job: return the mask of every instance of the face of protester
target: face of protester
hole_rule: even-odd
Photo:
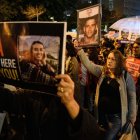
[[[114,70],[112,69],[116,68],[116,61],[115,57],[113,53],[110,53],[107,58],[107,66],[110,70]]]
[[[74,47],[77,47],[79,45],[78,40],[75,39],[73,42]]]
[[[88,20],[87,20],[85,25],[84,28],[84,32],[86,37],[89,38],[93,37],[96,33],[96,25],[97,27],[95,19],[90,19]]]
[[[32,48],[32,59],[37,62],[41,61],[43,59],[44,53],[44,46],[41,44],[37,43],[33,45]]]
[[[132,50],[132,55],[135,57],[140,57],[140,45],[139,45],[136,43],[134,43]]]

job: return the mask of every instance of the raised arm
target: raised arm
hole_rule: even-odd
[[[103,66],[95,64],[94,62],[89,60],[88,56],[86,54],[83,50],[84,49],[82,49],[77,52],[79,53],[77,53],[80,59],[83,64],[87,69],[87,70],[93,74],[94,75],[98,77],[101,75],[102,70]]]
[[[57,79],[61,79],[60,83],[58,85],[58,90],[57,95],[61,98],[61,102],[63,103],[67,110],[71,118],[69,132],[69,134],[71,138],[71,140],[75,140],[75,138],[79,140],[87,140],[100,139],[99,131],[98,126],[94,117],[86,110],[81,108],[77,102],[74,98],[74,83],[69,76],[70,75],[63,74],[65,75],[60,75],[56,76]]]

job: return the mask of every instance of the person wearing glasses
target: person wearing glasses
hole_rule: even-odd
[[[128,57],[126,60],[126,65],[128,70],[131,74],[134,79],[136,85],[140,77],[140,38],[137,38],[134,43],[132,49],[132,56]]]
[[[128,121],[130,121],[134,124],[136,120],[136,91],[134,81],[131,75],[126,71],[124,58],[121,52],[117,50],[116,49],[111,51],[108,55],[106,63],[104,66],[98,65],[90,61],[83,50],[77,47],[78,54],[82,63],[83,63],[88,70],[90,72],[99,78],[96,89],[95,99],[94,106],[94,111],[96,119],[102,131],[103,129],[105,133],[104,140],[113,140],[117,137],[119,132]],[[125,72],[126,74],[126,79],[125,76]]]
[[[137,132],[138,132],[140,131],[140,38],[137,38],[134,43],[132,49],[132,56],[127,57],[126,62],[126,66],[128,70],[132,76],[135,82],[136,88],[137,102],[138,106],[138,110],[136,124],[136,128]],[[138,133],[138,134],[140,138],[140,134]]]

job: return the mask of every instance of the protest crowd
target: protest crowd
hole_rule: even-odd
[[[52,93],[45,93],[45,89],[43,92],[37,90],[33,90],[6,83],[0,82],[0,140],[54,140],[58,139],[65,140],[119,140],[121,136],[122,131],[126,124],[131,123],[133,128],[135,128],[138,139],[132,139],[136,140],[140,139],[140,37],[136,38],[132,43],[122,38],[114,38],[112,39],[102,35],[100,39],[98,38],[99,30],[97,20],[88,18],[83,27],[83,35],[82,39],[74,38],[70,35],[66,35],[65,53],[61,53],[65,56],[64,73],[55,73],[57,68],[46,59],[45,48],[42,42],[37,40],[32,43],[30,53],[30,59],[22,61],[20,63],[23,79],[29,83],[33,81],[45,84],[50,84],[52,88]],[[13,67],[17,64],[13,62],[10,63]]]
[[[72,122],[73,114],[71,120],[66,112],[68,112],[62,106],[63,103],[67,109],[66,100],[62,97],[61,93],[63,93],[62,89],[58,85],[58,95],[61,99],[60,103],[58,96],[48,96],[40,94],[38,91],[32,91],[14,87],[12,86],[1,83],[0,91],[0,98],[1,102],[0,106],[1,112],[5,113],[5,118],[3,122],[1,118],[2,127],[1,128],[1,133],[0,137],[4,140],[17,140],[21,139],[26,140],[32,138],[38,140],[48,138],[53,139],[59,134],[60,138],[62,137],[66,138],[75,139],[75,138],[79,139],[87,139],[86,138],[90,139],[94,137],[100,138],[100,130],[99,126],[106,128],[106,127],[102,125],[108,125],[104,118],[106,118],[105,114],[109,112],[114,113],[115,109],[116,110],[115,114],[118,114],[121,119],[121,110],[120,101],[120,96],[110,95],[105,92],[118,92],[111,89],[113,88],[119,92],[116,81],[117,77],[108,78],[107,75],[100,86],[99,90],[101,95],[97,95],[97,91],[98,83],[101,78],[101,73],[107,74],[108,75],[109,71],[105,71],[101,68],[106,64],[107,61],[114,61],[119,57],[118,55],[122,54],[125,65],[124,67],[121,63],[117,62],[118,66],[117,71],[119,71],[119,67],[123,66],[119,74],[122,75],[122,70],[128,73],[124,76],[124,80],[130,87],[126,90],[130,90],[128,102],[131,102],[131,98],[134,98],[132,102],[135,102],[136,97],[137,106],[139,107],[140,93],[140,71],[133,69],[134,65],[140,65],[140,38],[137,38],[133,44],[122,44],[120,40],[111,40],[105,37],[103,37],[102,41],[99,46],[95,46],[90,48],[83,49],[79,47],[79,43],[76,39],[72,40],[72,37],[68,35],[66,44],[68,56],[66,66],[66,73],[70,76],[69,78],[73,80],[75,87],[73,98],[75,98],[76,102],[80,108],[80,114],[76,118],[75,122]],[[137,114],[136,116],[135,112],[131,112],[129,120],[130,119],[135,127],[138,133],[140,130],[140,111],[138,107]],[[97,113],[95,116],[96,108],[96,97],[101,98],[98,102],[99,106],[102,111],[98,110],[99,115],[100,117],[97,125],[95,120]],[[59,128],[60,124],[65,130],[65,134],[62,135]],[[112,101],[114,97],[118,101],[114,103],[110,101],[105,101],[104,98],[108,98]],[[58,75],[59,79],[64,79],[67,81],[65,76],[59,76]],[[86,80],[83,87],[82,81],[82,77]],[[133,105],[131,110],[136,111],[135,105]],[[105,111],[101,106],[102,103],[106,108]],[[88,131],[90,132],[83,132],[85,129],[92,129]],[[98,75],[98,68],[102,71]],[[119,132],[120,128],[115,132],[111,132],[114,133]],[[82,132],[84,133],[85,138],[82,136]],[[102,92],[106,93],[103,97]],[[86,72],[82,73],[84,68]],[[61,87],[64,84],[60,82]],[[66,115],[64,118],[60,115]],[[80,123],[87,126],[81,126]],[[77,68],[74,69],[76,63]],[[65,125],[67,125],[67,130],[66,130]],[[134,113],[133,118],[131,115]],[[89,125],[90,122],[93,126]],[[127,83],[127,79],[130,81]],[[83,131],[79,130],[79,129],[83,129]],[[79,134],[75,134],[74,131],[77,133]],[[65,120],[63,122],[62,118]],[[119,61],[123,60],[118,59]],[[111,57],[115,56],[115,58]],[[83,124],[84,120],[85,124]],[[93,133],[92,135],[89,133]]]

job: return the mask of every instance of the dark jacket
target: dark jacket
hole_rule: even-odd
[[[66,109],[60,101],[60,99],[56,96],[49,95],[45,94],[41,94],[37,92],[33,92],[25,90],[20,91],[16,93],[12,93],[8,90],[3,88],[0,88],[0,107],[1,113],[3,110],[6,111],[10,114],[9,116],[15,115],[17,119],[19,119],[21,115],[24,119],[24,121],[22,121],[24,129],[18,128],[17,129],[14,127],[15,131],[19,132],[21,136],[17,136],[19,137],[11,140],[32,140],[30,139],[37,140],[54,140],[58,139],[65,140],[94,140],[99,139],[99,135],[98,128],[96,124],[96,122],[93,116],[91,115],[85,110],[81,108],[79,114],[75,120],[72,120],[69,115]]]

